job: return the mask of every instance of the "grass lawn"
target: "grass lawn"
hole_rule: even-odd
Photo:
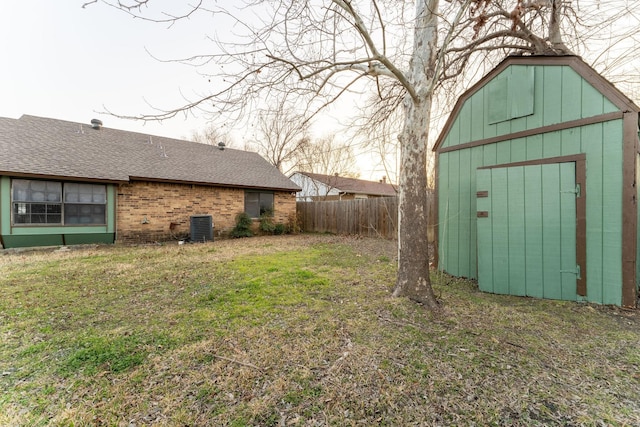
[[[396,269],[394,241],[302,235],[231,240],[203,244],[126,247],[108,246],[67,251],[0,253],[0,425],[5,426],[351,426],[449,426],[640,425],[640,318],[637,312],[583,304],[493,295],[478,292],[476,284],[433,274],[435,291],[445,308],[438,316],[407,300],[391,297]]]

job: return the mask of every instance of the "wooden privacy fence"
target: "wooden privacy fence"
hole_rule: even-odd
[[[381,197],[376,198],[335,201],[301,202],[297,202],[297,212],[299,224],[303,232],[327,232],[337,234],[346,234],[376,237],[397,238],[397,215],[398,201],[397,197]]]
[[[335,201],[297,202],[297,213],[299,225],[303,231],[312,232],[359,235],[372,237],[397,238],[398,197],[381,197],[375,198]],[[433,220],[433,199],[429,192],[429,218]],[[434,241],[433,227],[429,226],[429,240]],[[430,220],[430,225],[434,221]]]

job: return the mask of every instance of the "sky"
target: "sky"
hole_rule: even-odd
[[[82,7],[88,0],[0,0],[0,117],[19,118],[23,113],[89,124],[92,118],[99,118],[108,127],[182,139],[189,139],[195,131],[203,131],[209,124],[207,117],[184,114],[162,122],[146,122],[119,119],[105,112],[121,115],[137,115],[143,113],[154,113],[155,109],[173,109],[216,89],[208,78],[198,74],[195,68],[172,62],[162,62],[155,58],[170,60],[212,51],[213,43],[207,38],[217,33],[226,34],[233,29],[224,27],[225,22],[206,14],[199,14],[170,26],[134,18],[99,1]],[[379,180],[385,173],[375,153],[359,155],[358,166],[361,178]],[[164,11],[189,2],[166,0],[153,0],[152,4]],[[234,148],[244,148],[244,144],[252,135],[234,133]],[[332,129],[328,121],[316,129]],[[215,0],[224,4],[235,0]],[[345,110],[352,106],[343,104]]]
[[[83,1],[22,0],[18,1],[1,1],[0,6],[0,56],[3,65],[0,69],[0,117],[17,118],[24,114],[88,123],[94,118],[102,119],[104,126],[177,138],[189,137],[194,130],[201,130],[208,124],[205,117],[180,117],[160,123],[150,123],[118,119],[104,112],[126,115],[154,112],[154,108],[172,109],[184,102],[184,95],[189,96],[206,89],[205,79],[198,76],[193,69],[175,64],[161,62],[151,56],[149,52],[169,60],[185,54],[179,50],[186,44],[194,47],[205,42],[205,30],[196,26],[184,25],[170,29],[165,25],[134,19],[113,8],[97,3],[82,8]]]
[[[18,118],[24,114],[40,116],[89,124],[96,117],[107,127],[183,139],[190,139],[195,131],[203,131],[209,124],[207,117],[184,114],[162,122],[149,122],[119,119],[109,114],[130,115],[153,113],[158,109],[173,109],[212,90],[212,84],[192,67],[156,59],[172,60],[211,51],[213,46],[209,38],[217,32],[232,31],[220,20],[204,13],[176,23],[172,26],[136,19],[119,10],[98,2],[81,7],[91,0],[1,0],[0,5],[0,57],[0,117]],[[360,155],[357,166],[362,179],[380,179],[385,173],[372,154]],[[232,130],[233,147],[242,149],[251,135]],[[152,4],[165,11],[177,5],[169,0],[155,0]],[[321,128],[326,132],[326,124]]]

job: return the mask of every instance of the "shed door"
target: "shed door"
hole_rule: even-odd
[[[477,232],[478,276],[479,288],[484,291],[502,294],[523,295],[542,298],[577,300],[576,282],[580,274],[579,268],[576,264],[576,196],[579,191],[576,187],[576,167],[574,162],[493,168],[477,170]]]

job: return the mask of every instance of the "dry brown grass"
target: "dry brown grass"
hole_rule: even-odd
[[[244,239],[183,246],[98,247],[62,252],[26,252],[0,255],[0,289],[5,297],[0,303],[0,388],[0,425],[228,426],[459,425],[640,425],[640,323],[636,312],[581,304],[481,294],[473,283],[434,274],[435,289],[445,308],[437,317],[408,300],[392,298],[396,254],[394,241],[305,235]]]

